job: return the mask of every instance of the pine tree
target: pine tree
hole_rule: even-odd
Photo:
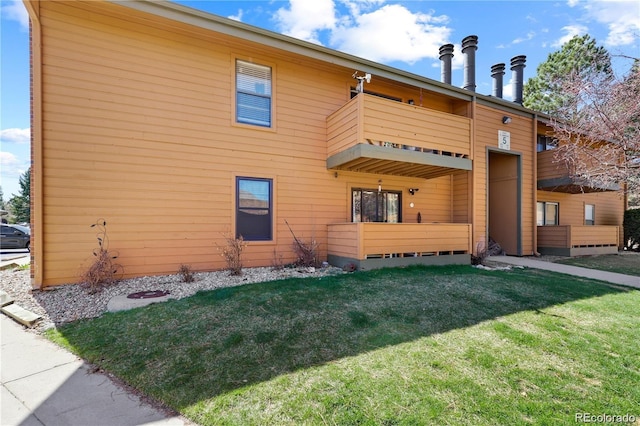
[[[20,194],[13,197],[9,202],[11,206],[11,209],[17,223],[30,223],[30,182],[31,168],[24,173],[19,177]]]
[[[530,79],[525,83],[523,91],[523,106],[541,112],[556,116],[560,113],[563,107],[573,102],[570,98],[571,94],[566,93],[563,88],[567,81],[573,79],[584,79],[590,76],[595,76],[599,79],[612,77],[611,57],[607,50],[603,47],[596,45],[596,40],[587,35],[580,37],[576,36],[562,46],[560,50],[552,53],[548,56],[547,60],[539,65],[536,72],[536,76]]]

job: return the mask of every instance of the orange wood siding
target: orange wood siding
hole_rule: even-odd
[[[559,226],[538,226],[538,243],[540,247],[551,248],[597,247],[602,246],[619,245],[620,237],[620,227],[603,225],[599,226],[575,225],[561,225]]]
[[[328,157],[356,144],[369,141],[374,143],[387,142],[433,150],[450,152],[462,156],[470,156],[470,119],[455,115],[403,103],[365,94],[353,98],[350,102],[328,117],[327,122]]]
[[[332,237],[329,249],[332,254],[362,260],[370,256],[382,256],[417,253],[418,255],[425,254],[437,254],[443,252],[470,252],[471,224],[411,224],[363,223],[343,223],[329,225],[329,232]]]
[[[556,162],[554,157],[556,152],[555,150],[548,150],[537,153],[537,180],[558,178],[568,176],[569,172],[566,164]]]
[[[590,204],[595,206],[595,225],[600,225],[617,226],[622,229],[623,216],[625,208],[625,202],[623,194],[618,192],[603,192],[576,194],[570,194],[557,192],[537,190],[537,202],[557,202],[559,205],[559,225],[584,225],[584,204]],[[624,235],[619,235],[619,246],[623,245],[622,239]],[[539,241],[538,246],[543,246]]]
[[[532,118],[528,118],[510,114],[512,121],[508,126],[501,123],[504,112],[481,105],[476,105],[475,128],[474,168],[473,172],[475,205],[474,210],[474,249],[477,244],[484,244],[488,243],[487,200],[487,149],[498,149],[498,129],[510,132],[511,151],[502,151],[506,154],[521,154],[521,206],[522,255],[531,255],[534,251],[535,217],[534,218],[535,209],[533,193],[535,189],[534,172],[534,154],[535,148]]]
[[[243,256],[245,267],[267,266],[282,255],[284,262],[294,261],[293,237],[283,221],[287,220],[298,238],[318,241],[322,260],[329,253],[344,257],[397,252],[468,251],[487,241],[488,148],[498,149],[498,130],[511,131],[511,151],[521,159],[522,255],[534,253],[536,198],[549,193],[535,190],[535,144],[533,119],[514,115],[511,125],[503,125],[501,110],[422,89],[375,76],[364,90],[402,100],[397,102],[370,95],[350,99],[353,69],[155,16],[108,2],[93,1],[37,2],[42,35],[41,59],[36,57],[34,75],[42,78],[41,111],[38,116],[42,138],[34,133],[38,161],[35,187],[44,201],[36,209],[34,229],[42,249],[34,256],[43,286],[75,282],[92,259],[97,242],[91,224],[101,217],[107,221],[109,248],[118,254],[126,276],[174,274],[182,263],[199,270],[218,270],[225,266],[219,250],[235,229],[235,181],[238,176],[273,179],[273,241],[250,242]],[[327,169],[327,156],[368,139],[405,144],[465,155],[473,160],[473,171],[429,179]],[[235,59],[242,59],[273,68],[273,128],[235,124]],[[352,189],[377,189],[380,184],[383,190],[401,192],[402,224],[352,224]],[[553,194],[547,201],[559,201],[561,222],[582,213],[584,200],[596,200],[596,224],[621,226],[623,200],[610,198],[614,193],[594,193],[570,199],[568,194]],[[408,188],[420,189],[411,196]]]
[[[98,245],[91,225],[99,218],[106,219],[111,251],[117,252],[126,276],[175,273],[181,264],[188,264],[197,270],[213,270],[225,267],[218,249],[225,244],[224,235],[234,232],[235,176],[272,178],[274,182],[274,241],[249,244],[244,255],[246,267],[271,265],[275,251],[287,261],[293,261],[292,237],[283,220],[287,220],[299,238],[319,240],[321,257],[327,257],[327,224],[350,220],[351,187],[376,188],[381,178],[385,188],[403,192],[403,220],[416,223],[418,211],[426,222],[451,222],[453,215],[450,177],[429,180],[340,172],[338,177],[326,169],[327,144],[326,118],[348,102],[352,71],[276,51],[270,48],[135,12],[119,5],[91,2],[42,2],[43,60],[43,194],[43,285],[75,282],[92,259],[91,251]],[[233,71],[235,57],[274,67],[274,130],[233,124]],[[418,90],[373,81],[369,87],[382,93],[396,89],[401,97],[419,98]],[[442,96],[432,96],[425,105],[450,113],[457,101],[448,101]],[[406,189],[417,186],[421,191],[410,199]],[[309,69],[316,70],[312,86],[307,78]]]
[[[194,29],[179,26],[170,33],[153,27],[127,9],[122,17],[118,6],[97,4],[42,2],[44,97],[44,253],[45,284],[75,282],[97,243],[89,225],[103,217],[107,222],[111,250],[118,251],[127,276],[175,272],[181,263],[189,264],[199,271],[224,267],[218,248],[224,244],[223,234],[233,231],[234,203],[234,176],[273,177],[275,200],[274,242],[249,244],[246,254],[246,266],[270,265],[274,249],[292,261],[291,235],[282,220],[287,219],[298,236],[326,241],[326,223],[342,220],[343,211],[334,201],[344,197],[344,185],[331,178],[326,168],[326,116],[346,101],[345,83],[333,74],[322,74],[311,89],[303,75],[311,65],[280,61],[273,66],[277,88],[275,117],[277,132],[232,125],[233,61],[236,56],[271,65],[275,60],[256,47],[230,48],[231,40],[217,39],[209,32],[189,36]],[[113,18],[92,13],[94,7],[117,16]],[[303,100],[299,95],[303,88],[307,95]]]
[[[471,223],[471,216],[470,211],[471,205],[469,193],[469,189],[471,185],[470,181],[471,177],[471,172],[457,174],[452,176],[452,206],[453,212],[452,222],[457,223]]]

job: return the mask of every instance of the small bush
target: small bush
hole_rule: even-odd
[[[114,261],[119,256],[108,250],[109,242],[106,229],[106,221],[100,218],[96,223],[91,225],[92,228],[97,226],[98,230],[97,239],[99,247],[93,250],[94,260],[90,266],[81,276],[81,285],[87,289],[89,293],[96,293],[102,291],[103,288],[113,285],[118,282],[123,272],[123,266]]]
[[[229,235],[225,235],[226,245],[218,250],[221,250],[221,255],[225,260],[227,266],[226,270],[230,271],[230,275],[241,275],[243,266],[241,256],[243,251],[247,244],[244,240],[242,236],[235,238]]]
[[[295,266],[314,267],[319,267],[321,263],[318,258],[319,243],[313,239],[306,241],[299,239],[294,233],[291,227],[285,219],[285,222],[291,233],[294,239],[292,246],[294,252],[297,258],[295,262]]]
[[[297,258],[295,264],[296,266],[311,267],[319,267],[320,263],[318,257],[318,252],[319,244],[315,240],[305,241],[296,238],[292,246]]]
[[[623,222],[624,236],[624,243],[626,247],[631,250],[636,250],[640,251],[640,209],[625,210]]]
[[[195,278],[192,270],[190,266],[189,265],[181,264],[178,273],[181,277],[182,282],[189,283],[194,282]]]

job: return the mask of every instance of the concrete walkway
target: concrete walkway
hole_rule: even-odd
[[[521,266],[545,270],[604,281],[615,284],[640,289],[640,277],[611,272],[604,271],[550,262],[527,257],[499,256],[489,256],[486,260],[493,262],[517,266]]]
[[[103,374],[90,372],[90,366],[80,359],[40,336],[25,331],[23,327],[6,316],[0,315],[0,379],[1,383],[0,406],[0,426],[50,426],[54,425],[75,426],[124,426],[128,425],[185,426],[185,420],[179,417],[170,417],[119,387]]]

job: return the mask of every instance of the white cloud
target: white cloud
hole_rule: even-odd
[[[560,47],[569,41],[576,36],[581,36],[587,33],[588,29],[586,26],[577,24],[578,25],[571,25],[563,27],[562,30],[566,34],[551,44],[552,47]]]
[[[6,129],[0,130],[0,140],[4,143],[16,143],[23,144],[30,143],[30,129],[28,128],[23,129],[17,128],[10,128]]]
[[[437,58],[439,46],[448,42],[452,30],[445,25],[450,21],[446,15],[436,16],[433,11],[414,13],[400,4],[384,5],[384,0],[317,0],[313,2],[306,0],[290,0],[288,7],[278,9],[274,17],[280,31],[293,37],[320,44],[320,31],[327,31],[328,43],[332,48],[379,62],[403,61],[413,63],[425,58]],[[457,56],[453,64],[457,64]]]
[[[0,151],[0,164],[3,176],[10,177],[18,177],[22,175],[27,170],[29,166],[28,162],[22,161],[14,154],[9,152],[4,151]]]
[[[609,30],[607,37],[603,44],[610,46],[618,46],[629,45],[637,41],[640,33],[640,4],[636,1],[590,1],[585,5],[588,15],[594,20],[607,26]]]
[[[348,8],[351,15],[356,16],[360,15],[363,11],[370,10],[375,7],[384,4],[386,0],[338,0]]]
[[[18,164],[18,160],[16,156],[12,153],[3,151],[0,151],[0,163],[3,167],[11,166],[17,164]]]
[[[229,19],[237,21],[242,21],[243,13],[244,13],[242,9],[239,9],[237,14],[228,16]]]
[[[20,24],[23,30],[29,30],[29,19],[28,14],[24,5],[21,0],[10,0],[8,1],[3,1],[1,8],[2,13],[6,19],[16,21]]]
[[[331,44],[340,50],[380,62],[393,61],[404,61],[408,63],[413,63],[424,58],[437,58],[439,47],[447,42],[452,30],[439,24],[446,22],[446,17],[437,17],[424,13],[413,13],[401,5],[395,4],[384,6],[371,12],[353,16],[347,20],[341,20],[339,26],[334,29],[331,35]]]
[[[512,44],[518,44],[523,42],[532,40],[535,36],[537,34],[533,31],[531,31],[527,33],[525,37],[519,37],[512,41]]]
[[[285,34],[300,39],[319,44],[318,31],[335,28],[336,20],[336,15],[335,6],[333,0],[315,0],[311,2],[307,0],[290,0],[289,8],[279,8],[274,17],[280,30]]]

